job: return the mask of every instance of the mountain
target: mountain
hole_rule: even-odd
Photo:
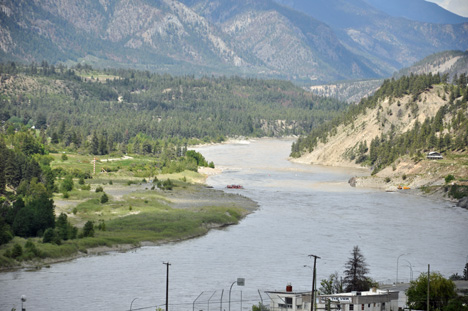
[[[407,68],[402,69],[394,75],[397,79],[403,76],[408,76],[411,74],[427,74],[431,73],[434,74],[438,73],[443,74],[447,74],[450,81],[456,76],[463,74],[468,74],[468,52],[458,51],[446,51],[438,53],[429,56]]]
[[[341,0],[284,0],[276,2],[272,0],[98,0],[69,1],[49,0],[3,0],[0,4],[0,61],[40,62],[45,60],[53,64],[62,63],[68,65],[84,62],[99,67],[125,67],[181,75],[233,75],[288,79],[299,83],[308,84],[347,79],[379,78],[388,76],[397,70],[435,52],[449,49],[464,50],[468,48],[468,24],[448,25],[418,22],[391,16],[362,0],[345,1]]]
[[[373,1],[365,0],[277,0],[277,2],[321,20],[332,27],[340,40],[345,46],[356,54],[361,55],[373,61],[378,67],[393,71],[406,67],[433,53],[448,50],[466,50],[468,46],[468,23],[454,25],[430,23],[424,23],[400,17],[391,16],[373,6]],[[401,2],[402,10],[406,7]]]
[[[415,21],[427,23],[448,24],[459,24],[468,22],[468,18],[457,15],[445,9],[434,3],[423,0],[394,0],[390,1],[386,0],[364,0],[374,7],[394,17],[400,17]]]

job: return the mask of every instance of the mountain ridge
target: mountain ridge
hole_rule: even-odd
[[[222,0],[159,0],[150,2],[145,0],[98,0],[71,1],[47,0],[43,1],[5,0],[0,5],[0,61],[43,61],[72,65],[82,61],[98,67],[126,67],[172,74],[219,75],[233,75],[288,79],[299,83],[310,84],[336,80],[386,77],[402,67],[440,50],[468,48],[468,24],[458,25],[443,25],[422,23],[393,18],[358,0],[348,3],[346,11],[339,10],[336,0],[330,1],[334,6],[330,16],[344,16],[343,20],[360,21],[358,27],[346,29],[328,24],[329,20],[308,14],[270,0],[253,1],[249,0],[234,1]]]

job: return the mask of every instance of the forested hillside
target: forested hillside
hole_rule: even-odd
[[[454,77],[452,85],[447,82],[448,75],[407,75],[397,80],[386,80],[381,87],[373,96],[361,100],[358,105],[350,106],[348,110],[340,116],[314,129],[309,135],[301,137],[292,145],[291,157],[300,158],[302,162],[323,163],[333,165],[333,162],[345,162],[370,167],[374,175],[389,167],[398,172],[400,180],[406,180],[406,173],[397,169],[404,161],[411,162],[411,169],[422,160],[426,160],[426,152],[437,151],[447,158],[447,162],[439,162],[440,175],[451,171],[459,181],[463,182],[467,175],[467,167],[464,161],[468,145],[468,116],[467,107],[468,101],[467,78],[465,74]],[[439,177],[436,172],[425,172],[426,177]],[[421,171],[419,175],[425,175]]]
[[[13,131],[24,126],[32,126],[41,131],[42,140],[64,148],[97,154],[107,154],[112,152],[151,153],[160,151],[162,145],[169,141],[179,146],[199,142],[223,141],[227,136],[259,136],[292,135],[307,133],[317,125],[336,116],[339,110],[345,107],[345,103],[316,96],[284,81],[215,77],[196,78],[192,76],[178,77],[124,69],[112,69],[97,71],[86,65],[69,68],[62,66],[55,67],[45,62],[23,66],[12,63],[0,65],[1,80],[0,117],[4,130]]]

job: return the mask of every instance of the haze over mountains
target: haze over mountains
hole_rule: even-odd
[[[421,0],[404,1],[360,0],[235,0],[84,0],[80,1],[38,0],[5,0],[0,3],[0,60],[27,61],[74,64],[82,61],[94,65],[109,67],[130,67],[174,74],[217,75],[237,75],[287,79],[308,84],[327,81],[386,77],[432,53],[448,50],[466,50],[468,46],[468,19],[449,12],[432,3]]]

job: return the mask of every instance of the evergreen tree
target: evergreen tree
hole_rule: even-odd
[[[369,290],[370,286],[369,280],[367,274],[369,271],[365,259],[360,250],[358,246],[354,246],[351,256],[346,264],[345,263],[344,280],[345,292],[356,291],[365,291]]]

